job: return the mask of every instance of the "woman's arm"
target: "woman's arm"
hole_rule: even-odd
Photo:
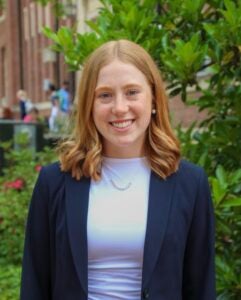
[[[49,227],[48,204],[48,188],[44,168],[42,168],[33,192],[29,212],[26,231],[24,253],[22,274],[21,291],[20,300],[51,300],[50,259],[50,240]]]
[[[208,181],[205,172],[202,170],[201,172],[194,210],[186,247],[184,260],[183,283],[183,300],[216,300],[215,289],[215,266],[214,262],[215,258],[215,250],[214,216]]]

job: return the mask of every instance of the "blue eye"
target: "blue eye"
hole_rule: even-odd
[[[110,93],[105,92],[98,95],[99,98],[108,99],[106,98],[111,97],[111,94]]]
[[[100,101],[104,102],[108,102],[111,101],[113,95],[111,94],[113,93],[107,92],[102,92],[98,94],[97,93],[97,98],[101,100]]]
[[[135,89],[132,89],[127,91],[127,96],[136,96],[139,92],[139,91]]]

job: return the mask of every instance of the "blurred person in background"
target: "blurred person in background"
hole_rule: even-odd
[[[69,82],[67,81],[63,81],[62,85],[58,92],[59,100],[59,107],[62,114],[67,115],[70,113],[71,107],[71,96],[69,90]]]
[[[5,107],[2,107],[1,119],[8,120],[12,120],[14,118],[12,110],[8,107],[4,106]]]
[[[28,99],[27,94],[25,90],[19,90],[17,93],[17,98],[19,103],[20,115],[20,119],[23,121],[28,112],[32,109],[33,105],[30,99]]]
[[[25,91],[23,90],[19,90],[17,93],[17,98],[19,103],[20,115],[20,119],[23,120],[27,113],[26,111],[26,107],[27,95]]]
[[[48,120],[49,128],[52,131],[56,132],[58,131],[57,120],[59,113],[59,102],[60,100],[59,93],[56,88],[54,84],[50,84],[49,87],[49,91],[50,93],[49,98],[51,102],[51,110],[50,115]]]
[[[25,123],[34,122],[38,122],[39,120],[39,110],[35,107],[33,106],[25,116],[23,120]]]

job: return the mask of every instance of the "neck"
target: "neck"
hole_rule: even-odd
[[[140,149],[137,151],[136,149],[132,149],[121,147],[123,148],[109,149],[104,147],[103,152],[103,156],[111,158],[132,158],[143,157],[145,156],[145,152],[144,149]]]

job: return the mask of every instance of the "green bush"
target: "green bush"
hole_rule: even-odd
[[[41,167],[56,160],[56,156],[53,150],[47,148],[42,152],[34,154],[31,150],[24,149],[23,145],[18,151],[12,150],[11,143],[1,144],[5,151],[6,166],[0,179],[0,242],[0,300],[13,300],[18,299],[19,292],[20,274],[22,259],[26,219],[29,203],[35,182]]]
[[[3,300],[15,300],[19,299],[19,290],[20,280],[21,268],[20,266],[10,265],[0,265],[0,299]]]
[[[52,150],[46,149],[41,153],[33,154],[32,151],[23,149],[18,151],[10,150],[9,145],[5,145],[6,160],[7,166],[4,170],[4,175],[0,179],[0,204],[1,208],[0,215],[0,263],[20,264],[21,260],[24,240],[24,231],[29,202],[38,173],[42,165],[49,163],[54,160],[56,160],[56,157]]]
[[[210,177],[216,218],[216,259],[217,283],[217,289],[220,299],[239,299],[241,294],[241,261],[240,257],[241,241],[240,237],[241,229],[241,198],[240,194],[241,190],[241,169],[231,172],[227,172],[219,165],[216,170],[215,175]]]

